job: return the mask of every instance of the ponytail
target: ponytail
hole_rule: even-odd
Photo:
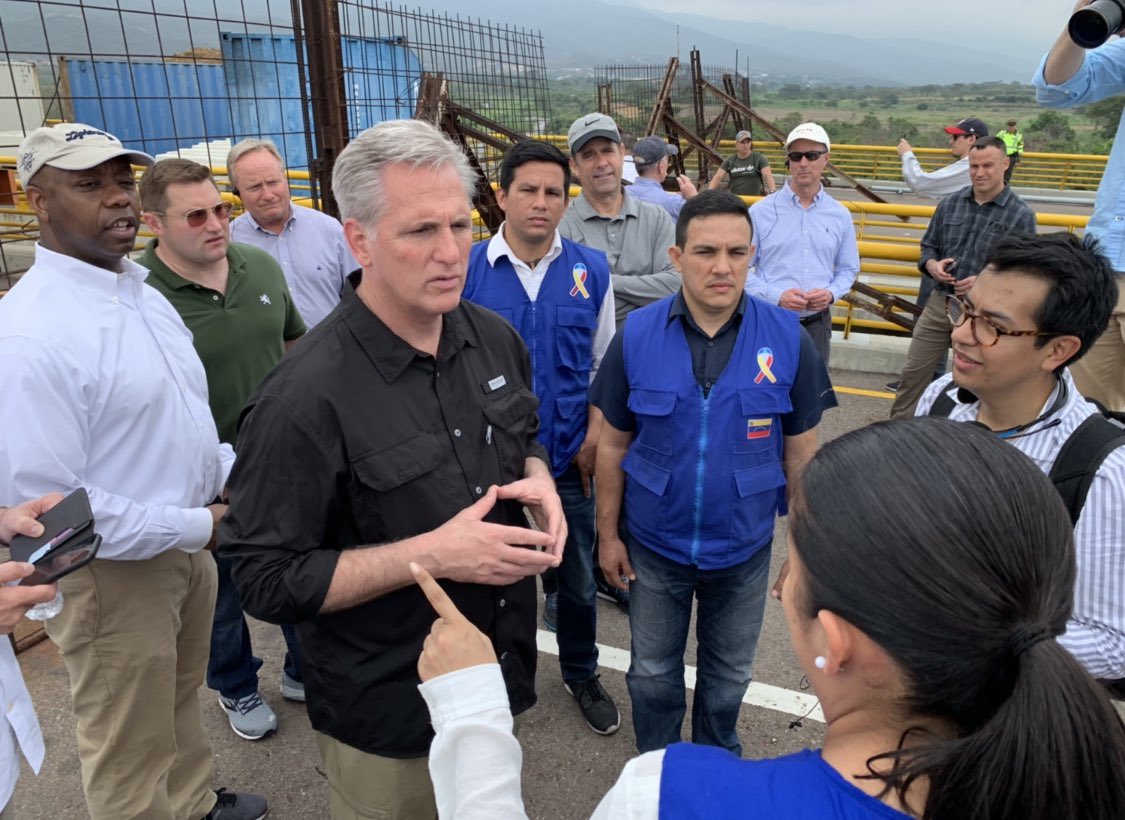
[[[903,708],[909,715],[938,720],[952,728],[953,738],[938,737],[918,727],[906,730],[897,748],[868,759],[869,776],[883,781],[904,803],[914,782],[924,781],[925,805],[909,807],[926,820],[1119,820],[1125,816],[1125,728],[1104,691],[1054,638],[1063,632],[1072,607],[1076,572],[1071,523],[1053,484],[1023,454],[984,431],[932,417],[869,426],[828,443],[807,466],[796,489],[790,526],[803,569],[802,602],[807,618],[824,608],[851,622],[885,650],[904,672],[907,691]],[[888,453],[908,454],[906,459],[887,459]]]

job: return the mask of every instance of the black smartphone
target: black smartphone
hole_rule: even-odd
[[[32,563],[37,571],[21,580],[21,585],[33,585],[49,583],[80,568],[93,560],[101,543],[101,537],[94,532],[94,521],[86,489],[78,488],[38,519],[44,527],[43,534],[35,538],[17,535],[10,541],[11,560]]]

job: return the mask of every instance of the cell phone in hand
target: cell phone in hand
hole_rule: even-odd
[[[20,581],[20,585],[37,585],[50,583],[85,566],[95,557],[102,540],[94,531],[94,521],[86,489],[80,487],[38,518],[44,529],[43,534],[35,538],[18,535],[11,540],[10,551],[12,560],[32,563],[36,571]]]

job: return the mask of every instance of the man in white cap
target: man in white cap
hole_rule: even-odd
[[[769,166],[769,160],[762,154],[753,150],[753,139],[750,131],[743,130],[736,134],[736,155],[726,159],[710,182],[708,187],[713,190],[718,188],[729,178],[729,191],[740,196],[759,196],[765,191],[768,195],[776,192],[776,184]]]
[[[797,313],[827,366],[829,360],[831,333],[831,305],[849,291],[859,271],[859,256],[852,219],[848,210],[824,190],[820,179],[829,158],[830,142],[826,131],[817,123],[799,124],[788,136],[785,149],[790,175],[783,188],[749,208],[758,245],[745,286],[749,294]]]
[[[675,244],[674,221],[663,209],[650,203],[640,202],[622,188],[623,148],[616,122],[606,114],[592,113],[577,119],[568,131],[571,168],[583,191],[569,206],[559,226],[563,238],[606,252],[611,270],[618,328],[630,311],[676,292],[680,286],[680,279],[668,256],[668,249]]]
[[[679,153],[678,148],[655,136],[650,136],[640,140],[634,145],[633,156],[638,175],[628,193],[638,200],[652,203],[664,208],[673,218],[677,218],[686,200],[698,194],[696,187],[686,175],[678,175],[676,179],[679,187],[679,194],[664,191],[663,184],[668,174],[670,157]]]
[[[70,676],[86,805],[94,820],[125,817],[234,820],[265,817],[266,801],[258,796],[212,791],[213,758],[200,718],[198,692],[206,668],[216,588],[214,561],[201,550],[213,546],[215,529],[227,506],[217,502],[234,459],[231,449],[220,445],[208,405],[205,373],[181,318],[161,294],[143,284],[147,270],[129,260],[140,221],[137,187],[131,164],[151,165],[151,156],[126,149],[113,135],[85,124],[63,124],[32,131],[18,148],[18,175],[41,228],[35,263],[0,303],[0,415],[0,498],[13,501],[85,487],[103,543],[97,560],[59,581],[65,605],[46,630],[60,650]]]

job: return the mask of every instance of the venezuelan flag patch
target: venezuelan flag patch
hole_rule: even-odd
[[[748,419],[746,436],[747,440],[768,438],[771,434],[773,421],[770,417],[763,419]]]

